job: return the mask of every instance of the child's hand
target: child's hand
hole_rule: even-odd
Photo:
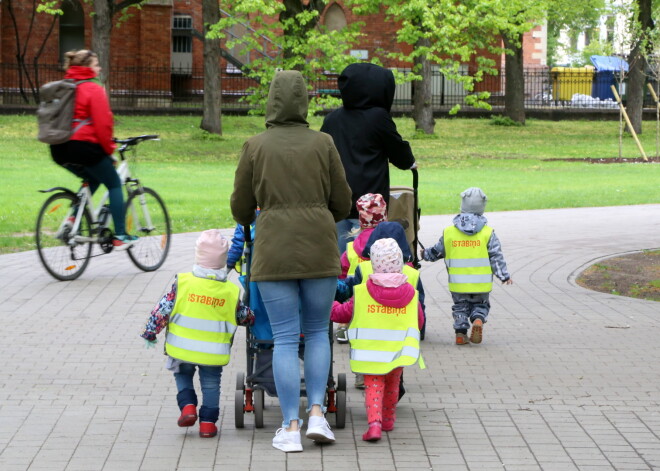
[[[425,249],[420,249],[419,256],[420,260],[424,260],[424,255]]]
[[[512,285],[513,283],[512,278],[510,278],[507,280],[502,282],[502,285]]]
[[[155,348],[155,346],[158,342],[157,339],[153,341],[150,341],[146,339],[144,339],[146,349]]]

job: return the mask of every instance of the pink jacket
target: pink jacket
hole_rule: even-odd
[[[377,285],[370,278],[367,282],[367,289],[370,295],[378,302],[386,306],[398,308],[406,306],[411,300],[415,293],[415,289],[410,283],[406,282],[397,287],[390,288]],[[353,316],[354,300],[352,296],[348,301],[342,304],[336,301],[333,304],[331,312],[331,321],[338,323],[349,323]],[[421,331],[424,324],[424,315],[421,304],[418,304],[418,326]]]
[[[371,234],[375,228],[366,228],[361,231],[358,235],[353,242],[353,246],[356,251],[362,260],[367,260],[361,256],[363,250],[366,245]],[[342,274],[337,278],[341,279],[345,279],[347,275],[350,265],[346,251],[341,256],[341,264]]]

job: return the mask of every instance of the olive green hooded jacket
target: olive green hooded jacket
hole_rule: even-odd
[[[308,104],[307,89],[302,75],[296,71],[279,71],[270,86],[266,112],[266,131],[247,140],[244,144],[235,174],[234,187],[230,202],[233,217],[239,224],[248,225],[254,220],[257,205],[261,211],[256,224],[251,276],[252,281],[267,281],[316,278],[338,276],[341,272],[335,223],[347,217],[351,204],[351,193],[339,155],[329,135],[309,129],[307,120]]]

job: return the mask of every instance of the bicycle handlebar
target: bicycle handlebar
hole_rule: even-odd
[[[129,147],[134,146],[144,141],[149,140],[159,140],[159,135],[140,135],[142,136],[131,137],[124,139],[113,138],[113,141],[118,144],[121,144],[117,150],[123,158],[123,154]]]

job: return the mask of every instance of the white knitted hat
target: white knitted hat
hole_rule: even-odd
[[[196,242],[195,251],[195,264],[204,268],[217,270],[222,268],[226,265],[229,242],[220,234],[220,230],[216,229],[211,229],[202,232]]]

